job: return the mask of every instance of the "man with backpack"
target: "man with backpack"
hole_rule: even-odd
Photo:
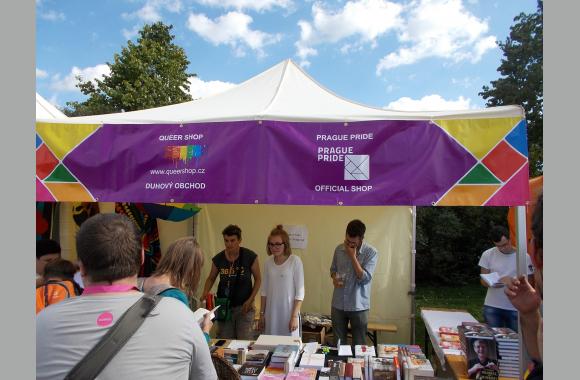
[[[98,378],[102,380],[113,379],[218,379],[216,374],[204,336],[190,309],[175,299],[167,297],[148,297],[137,290],[137,278],[144,254],[139,234],[134,225],[126,216],[115,214],[98,214],[84,221],[76,237],[76,244],[80,268],[86,285],[81,296],[64,300],[41,311],[36,317],[36,377],[41,380]],[[92,350],[96,346],[105,348],[102,350]],[[111,341],[116,348],[109,349]],[[112,335],[116,339],[106,339]]]

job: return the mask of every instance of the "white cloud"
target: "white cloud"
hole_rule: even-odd
[[[55,11],[53,10],[49,10],[51,11],[41,12],[39,13],[39,17],[45,20],[52,21],[64,21],[66,18],[64,13]]]
[[[161,11],[167,11],[173,13],[180,13],[183,7],[181,0],[147,0],[143,6],[135,12],[127,13],[123,13],[122,17],[128,20],[138,19],[146,23],[153,23],[162,20]]]
[[[204,81],[197,77],[189,78],[190,87],[190,91],[191,96],[195,99],[203,98],[219,93],[223,92],[232,88],[236,86],[236,84],[229,82],[224,82],[215,80],[213,81]]]
[[[46,71],[36,68],[36,78],[45,78],[49,75],[48,74]]]
[[[475,78],[467,77],[463,77],[465,78],[451,78],[451,83],[455,85],[461,86],[465,88],[470,88],[474,86],[476,82],[480,80],[479,76]]]
[[[411,111],[440,111],[463,110],[471,109],[471,99],[459,96],[457,100],[446,100],[438,94],[424,96],[423,98],[417,100],[407,97],[402,97],[395,101],[389,103],[385,108],[390,110]]]
[[[377,43],[377,39],[392,30],[399,28],[402,22],[400,15],[403,9],[401,5],[385,0],[354,0],[346,2],[343,8],[336,11],[326,9],[322,3],[317,2],[312,5],[312,21],[301,20],[297,23],[301,31],[300,40],[295,43],[296,49],[296,54],[300,59],[303,66],[309,66],[308,57],[318,54],[314,46],[327,43],[335,43],[345,40],[350,41],[344,43],[340,50],[344,54],[362,49],[363,46],[368,45],[375,47]]]
[[[205,14],[197,14],[191,13],[188,18],[187,27],[192,31],[196,33],[206,40],[215,45],[229,45],[234,49],[234,53],[238,56],[244,56],[246,47],[253,49],[260,57],[265,55],[263,48],[266,46],[280,41],[282,35],[276,34],[270,34],[257,30],[251,30],[250,25],[253,21],[252,17],[240,12],[232,11],[213,20],[208,18]]]
[[[276,7],[284,9],[291,9],[294,4],[292,0],[197,0],[198,3],[209,6],[230,9],[242,10],[247,9],[257,11],[267,11]]]
[[[100,64],[93,67],[81,68],[74,66],[69,74],[62,78],[59,73],[52,77],[51,88],[57,91],[79,91],[76,85],[79,81],[75,78],[78,76],[82,77],[82,81],[94,81],[94,79],[103,79],[102,76],[107,76],[111,73],[109,67],[105,64]]]
[[[461,0],[420,0],[412,2],[409,6],[407,18],[398,36],[399,41],[404,45],[399,50],[389,53],[380,60],[376,70],[378,75],[384,71],[398,66],[412,64],[423,59],[434,57],[446,59],[456,62],[467,60],[473,63],[478,62],[487,51],[496,47],[495,36],[487,35],[489,28],[487,21],[476,17],[464,8]]]
[[[122,31],[121,31],[125,39],[130,40],[134,37],[138,35],[138,33],[141,28],[141,26],[140,25],[136,25],[131,29],[127,29],[123,28]]]

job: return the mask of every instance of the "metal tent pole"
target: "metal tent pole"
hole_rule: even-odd
[[[410,313],[411,321],[411,344],[415,344],[416,326],[415,319],[416,305],[415,292],[416,288],[415,279],[416,243],[416,206],[412,206],[412,233],[411,256],[411,281],[409,294],[411,297],[411,315]]]
[[[517,253],[517,273],[518,277],[522,275],[527,275],[527,259],[526,261],[527,249],[526,206],[516,206],[516,225]],[[528,360],[528,355],[524,344],[519,313],[518,314],[519,349],[520,353],[519,355],[520,361],[520,378],[522,378],[526,368],[526,364]]]

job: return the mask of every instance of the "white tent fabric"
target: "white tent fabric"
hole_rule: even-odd
[[[36,92],[36,120],[49,119],[59,119],[66,118],[68,117],[40,95]]]
[[[136,124],[155,123],[175,123],[256,120],[301,121],[311,121],[329,122],[373,120],[420,120],[465,118],[520,117],[524,115],[522,108],[517,106],[505,106],[479,110],[410,112],[389,110],[362,105],[336,95],[319,84],[291,60],[286,60],[227,91],[205,98],[179,104],[137,111],[93,116],[68,118],[65,123],[115,124],[132,123]]]

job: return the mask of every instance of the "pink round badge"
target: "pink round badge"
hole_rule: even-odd
[[[113,320],[113,316],[112,313],[108,312],[103,312],[105,313],[100,314],[97,319],[97,325],[102,327],[107,326],[111,324]]]

